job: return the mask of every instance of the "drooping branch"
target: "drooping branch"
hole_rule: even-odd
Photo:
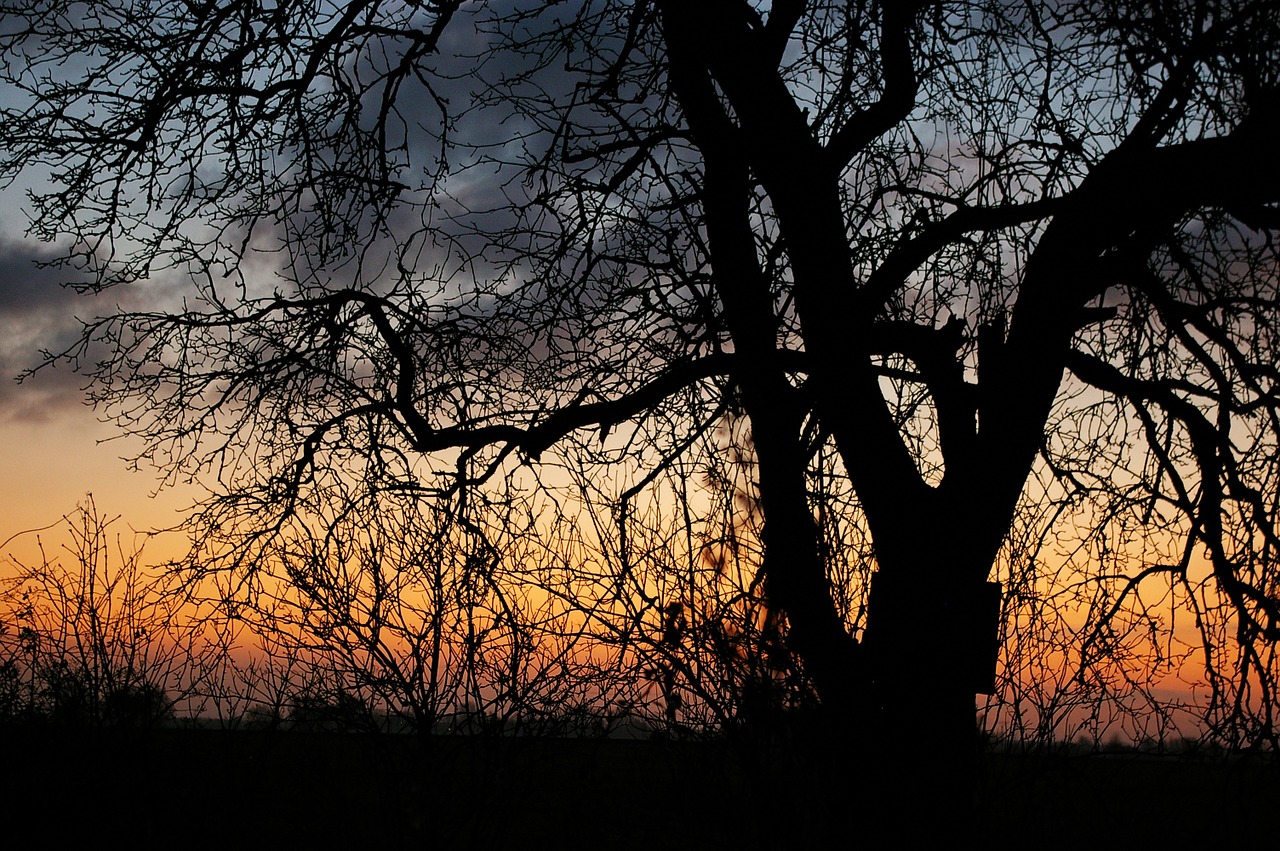
[[[1231,477],[1229,472],[1233,453],[1229,428],[1225,431],[1196,406],[1177,394],[1167,382],[1160,380],[1145,380],[1126,375],[1110,364],[1080,352],[1071,352],[1067,363],[1074,375],[1092,386],[1123,398],[1146,420],[1146,405],[1155,404],[1186,429],[1199,470],[1199,488],[1193,502],[1190,493],[1182,495],[1179,508],[1195,520],[1200,539],[1210,553],[1214,574],[1224,591],[1233,602],[1240,617],[1253,625],[1268,641],[1280,641],[1280,602],[1241,578],[1238,566],[1222,547],[1225,539],[1222,516]],[[1260,624],[1245,600],[1250,601],[1262,611],[1268,622]],[[1177,475],[1179,471],[1165,460],[1171,474]],[[1272,547],[1279,543],[1271,532]],[[1154,430],[1148,426],[1148,435]]]

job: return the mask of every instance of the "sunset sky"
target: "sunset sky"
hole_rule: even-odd
[[[135,451],[139,443],[122,438],[117,427],[99,421],[100,414],[84,403],[83,378],[62,365],[20,384],[14,379],[22,370],[39,362],[39,349],[64,346],[74,339],[77,316],[95,316],[95,299],[59,288],[60,272],[36,268],[35,260],[51,256],[51,247],[22,237],[26,224],[20,192],[12,188],[0,195],[0,432],[0,503],[4,509],[0,525],[0,542],[21,531],[55,523],[92,492],[100,510],[140,530],[173,525],[181,507],[190,503],[196,491],[165,491],[153,500],[158,480],[153,470],[130,471],[124,457]],[[30,552],[35,539],[28,535],[10,543],[4,550],[22,556]]]
[[[1246,20],[1212,26],[1241,37],[1221,58],[1199,43],[1205,21],[1167,21],[1171,42],[1125,12],[1104,23],[1050,5],[949,7],[928,21],[877,3],[841,18],[819,4],[775,34],[772,4],[745,4],[716,51],[701,38],[722,23],[698,4],[637,4],[625,28],[610,3],[572,23],[557,3],[525,20],[521,4],[464,4],[438,43],[425,27],[453,4],[372,4],[394,26],[351,24],[365,7],[210,4],[190,29],[182,11],[140,21],[134,44],[108,16],[101,57],[24,40],[0,97],[11,155],[0,188],[0,604],[9,648],[97,629],[97,569],[119,560],[72,546],[65,519],[89,501],[128,553],[153,531],[141,560],[227,661],[276,652],[300,711],[320,693],[294,675],[298,647],[338,697],[415,710],[418,728],[501,704],[558,718],[574,693],[609,701],[718,728],[819,702],[884,722],[885,742],[970,735],[969,694],[983,690],[983,728],[1047,740],[1120,729],[1132,741],[1246,722],[1275,736],[1277,497],[1276,430],[1275,246],[1245,233],[1255,204],[1274,214],[1280,178],[1265,173],[1270,92],[1254,102]],[[207,492],[136,459],[148,447],[86,398],[99,350],[130,422],[153,426],[151,450],[231,494],[185,571],[172,569],[189,548],[179,526]],[[105,293],[75,292],[76,268],[55,265],[72,252],[82,264],[120,272]],[[55,606],[38,629],[32,588],[48,586],[89,628]],[[48,233],[75,234],[76,246],[31,238],[29,194]],[[1187,89],[1165,105],[1145,89],[1163,73]],[[100,7],[70,6],[62,35],[77,36]],[[245,688],[215,694],[235,702],[264,695],[246,666]],[[41,548],[76,574],[39,571]],[[79,371],[62,357],[88,336]],[[1255,180],[1273,195],[1228,191]]]

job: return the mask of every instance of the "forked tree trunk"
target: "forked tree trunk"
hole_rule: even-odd
[[[873,581],[863,642],[855,643],[837,616],[817,551],[807,543],[815,532],[806,506],[769,506],[766,498],[766,571],[769,597],[789,614],[791,646],[815,684],[823,707],[819,744],[809,752],[819,818],[840,822],[847,817],[881,833],[905,840],[948,841],[970,834],[978,823],[979,755],[974,695],[989,689],[994,675],[1000,588],[989,583],[943,571],[935,564],[896,564],[884,565]]]

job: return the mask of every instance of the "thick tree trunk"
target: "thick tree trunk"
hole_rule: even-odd
[[[993,667],[999,599],[998,587],[971,581],[929,585],[908,574],[883,571],[873,581],[864,646],[870,703],[866,710],[868,757],[871,764],[868,804],[884,827],[902,838],[932,839],[946,837],[952,840],[970,833],[976,824],[978,751],[974,696],[989,687]],[[915,577],[929,574],[921,568]]]
[[[771,603],[787,613],[790,650],[799,656],[823,703],[817,769],[828,814],[857,808],[892,829],[943,827],[965,817],[975,736],[972,680],[957,673],[944,650],[951,630],[938,624],[957,609],[934,605],[950,598],[934,581],[945,575],[933,557],[916,549],[928,516],[943,517],[943,499],[920,478],[881,396],[872,356],[871,323],[878,305],[858,305],[838,182],[803,114],[773,69],[741,61],[754,32],[748,17],[729,15],[732,5],[661,3],[662,27],[668,44],[671,85],[704,159],[702,198],[715,282],[739,364],[734,377],[752,425],[764,517],[765,587]],[[919,606],[873,603],[872,617],[885,606],[873,654],[857,645],[835,608],[808,500],[802,423],[816,408],[825,426],[836,437],[872,524],[883,568],[921,590]],[[798,392],[779,353],[779,316],[771,281],[759,266],[750,191],[757,178],[766,186],[780,218],[795,278],[794,289],[811,367],[806,395]],[[724,108],[725,92],[737,109],[731,116]],[[706,43],[706,32],[721,36]]]
[[[766,589],[772,603],[787,612],[791,648],[800,658],[819,695],[823,708],[817,730],[810,731],[808,759],[815,793],[808,800],[827,819],[851,812],[895,836],[950,840],[970,833],[977,821],[974,795],[978,756],[974,696],[990,682],[994,661],[999,593],[983,580],[985,570],[961,570],[962,560],[943,565],[922,541],[915,561],[883,565],[872,586],[867,633],[861,645],[855,642],[837,613],[817,545],[817,530],[808,504],[797,429],[776,405],[751,411],[764,513]]]

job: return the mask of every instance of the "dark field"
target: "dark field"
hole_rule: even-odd
[[[437,739],[423,749],[410,737],[167,730],[130,735],[8,730],[2,734],[4,845],[15,839],[49,848],[99,840],[134,848],[355,847],[478,848],[733,849],[798,847],[822,836],[821,822],[850,832],[850,847],[859,847],[857,802],[833,792],[786,751],[767,759],[728,744],[594,739]],[[1058,847],[1082,842],[1095,849],[1133,843],[1138,847],[1213,847],[1251,838],[1274,839],[1280,819],[1280,772],[1273,762],[1119,755],[988,755],[975,788],[980,826],[978,840],[985,847]]]

